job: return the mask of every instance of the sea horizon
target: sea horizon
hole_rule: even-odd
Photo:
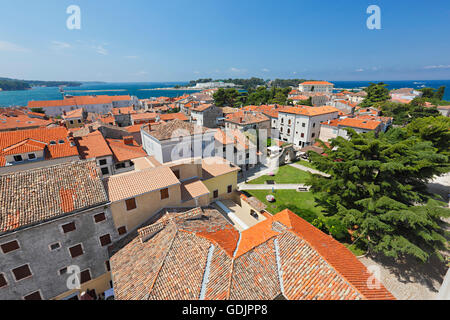
[[[177,97],[189,93],[200,91],[199,89],[179,90],[174,90],[168,89],[176,85],[188,85],[187,81],[145,82],[115,82],[85,81],[81,86],[75,87],[66,87],[64,93],[76,96],[91,95],[129,95],[136,96],[140,99],[145,99],[162,96],[173,97]],[[444,100],[450,101],[450,80],[419,80],[368,80],[358,81],[346,80],[342,81],[330,80],[335,84],[335,88],[354,89],[359,89],[367,86],[371,83],[385,82],[390,90],[407,87],[417,89],[424,87],[428,87],[437,88],[445,85],[447,89],[444,96]],[[32,89],[16,91],[0,91],[0,107],[21,106],[26,106],[29,101],[50,100],[58,100],[64,98],[58,87],[33,87]]]

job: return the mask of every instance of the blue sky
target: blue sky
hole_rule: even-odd
[[[34,1],[24,0],[4,1],[0,5],[0,76],[28,79],[133,82],[162,81],[183,81],[200,78],[261,77],[266,79],[281,78],[298,78],[336,80],[435,80],[450,79],[450,0],[425,1],[413,0],[351,0],[335,1],[294,0],[288,1],[236,0],[173,0],[169,1],[139,0],[122,1],[116,0],[46,0]],[[366,27],[367,7],[374,4],[381,8],[382,30],[370,30]],[[67,7],[74,4],[81,8],[81,30],[70,30],[66,28]]]

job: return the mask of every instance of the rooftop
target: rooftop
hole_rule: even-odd
[[[0,175],[0,220],[0,233],[7,232],[46,221],[70,213],[104,204],[108,202],[95,161],[78,161],[49,167]]]
[[[33,117],[29,117],[28,115],[22,114],[16,115],[12,115],[0,114],[0,131],[3,131],[17,129],[24,129],[34,127],[43,127],[47,126],[54,121]]]
[[[165,121],[169,121],[177,119],[182,121],[186,121],[189,120],[185,114],[181,113],[169,113],[165,114],[159,114],[160,120]]]
[[[112,156],[113,154],[106,141],[100,131],[95,131],[85,136],[74,138],[76,144],[81,158],[84,159],[92,159],[107,156]]]
[[[147,156],[147,153],[143,149],[132,137],[128,137],[131,144],[126,144],[125,138],[123,139],[114,139],[106,138],[108,145],[111,150],[116,161],[120,162],[128,160],[132,160],[138,158]]]
[[[114,101],[123,101],[130,100],[131,102],[131,98],[129,95],[115,96],[100,95],[98,96],[76,96],[68,98],[61,100],[33,101],[28,101],[28,108],[42,108],[51,107],[74,106],[79,106],[97,104],[106,104],[111,103]]]
[[[259,123],[271,120],[268,117],[263,114],[258,112],[243,111],[239,111],[237,112],[228,114],[226,117],[226,121],[229,122],[240,124],[252,124]]]
[[[83,117],[83,108],[80,108],[75,110],[67,112],[66,114],[61,117],[64,119],[81,118]]]
[[[395,299],[382,285],[379,289],[367,289],[367,281],[371,275],[363,264],[344,246],[288,210],[283,211],[240,233],[216,210],[198,208],[182,213],[169,213],[154,223],[150,222],[143,225],[141,229],[129,235],[114,246],[111,251],[111,264],[116,298],[122,300],[132,299],[139,300],[155,299],[160,300],[270,300],[282,295],[290,300]]]
[[[326,81],[307,81],[299,84],[302,85],[335,85],[331,83]]]
[[[180,182],[170,168],[163,166],[158,166],[153,168],[145,169],[124,174],[112,176],[104,179],[104,185],[110,201],[115,202],[131,198],[150,192],[166,188],[170,186],[180,184]]]
[[[5,150],[13,146],[23,145],[23,146],[31,144],[30,140],[40,143],[41,145],[46,144],[45,153],[45,159],[52,159],[74,156],[78,156],[78,151],[76,147],[72,146],[68,138],[68,130],[63,127],[57,127],[55,128],[42,128],[14,131],[0,132],[0,166],[5,166],[6,162],[5,155],[6,155]]]
[[[337,108],[330,106],[313,107],[307,106],[296,106],[294,107],[289,107],[285,108],[282,110],[280,110],[280,112],[285,113],[295,114],[309,116],[317,116],[336,112],[337,114],[339,111]]]
[[[144,126],[143,130],[147,132],[152,136],[160,141],[168,140],[174,137],[192,136],[192,135],[205,133],[208,129],[204,127],[199,126],[177,119],[166,123],[153,124],[149,126]]]
[[[374,130],[378,128],[380,126],[381,122],[380,120],[372,120],[361,118],[345,118],[343,119],[338,119],[332,120],[328,122],[323,122],[322,125],[326,125],[336,127],[350,127],[370,130]]]

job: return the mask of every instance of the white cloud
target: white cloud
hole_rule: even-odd
[[[10,42],[6,41],[0,41],[0,51],[19,52],[26,52],[30,51],[29,49],[25,48]]]
[[[230,70],[231,72],[236,73],[242,73],[248,71],[245,69],[240,69],[233,67],[231,67]]]
[[[364,72],[365,70],[361,68],[359,69],[354,70],[357,72]]]
[[[450,65],[432,65],[430,66],[425,66],[424,69],[450,69]]]
[[[103,47],[103,45],[94,45],[92,48],[99,54],[104,55],[108,55],[108,50]]]
[[[69,43],[57,41],[52,41],[52,47],[55,49],[67,49],[72,47]]]
[[[269,72],[270,70],[266,68],[263,68],[262,71],[265,72]]]

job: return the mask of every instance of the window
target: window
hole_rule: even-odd
[[[4,274],[0,274],[0,288],[7,286],[7,282],[5,277]]]
[[[35,292],[30,294],[24,297],[24,300],[42,300],[42,299],[41,295],[39,291],[37,291]]]
[[[90,270],[89,272],[89,270],[85,270],[80,273],[80,283],[82,284],[87,282],[91,280]]]
[[[161,195],[161,200],[163,200],[169,198],[169,190],[168,188],[164,188],[166,189],[163,189],[160,191]]]
[[[67,267],[65,267],[59,270],[59,275],[63,275],[67,273],[68,270]]]
[[[312,133],[312,138],[316,137],[315,136],[315,133]]]
[[[69,248],[70,253],[72,258],[75,258],[84,254],[83,249],[81,244],[79,244],[75,246]]]
[[[127,212],[128,211],[133,210],[137,208],[136,202],[135,198],[131,198],[133,199],[129,199],[125,201],[126,203]]]
[[[219,197],[219,193],[218,190],[215,190],[213,193],[213,198],[218,198]]]
[[[233,189],[232,185],[229,185],[227,188],[227,192],[230,193],[232,193],[232,189]]]
[[[123,235],[127,233],[127,230],[125,226],[120,227],[118,229],[118,233],[119,235]]]
[[[66,142],[63,140],[59,140],[58,142],[59,144],[63,144]]]
[[[107,160],[105,159],[103,159],[99,161],[99,165],[102,166],[107,164]]]
[[[53,251],[59,249],[61,247],[60,243],[56,243],[52,244],[49,246],[51,251]]]
[[[108,167],[104,167],[100,169],[102,170],[101,171],[103,175],[109,175],[109,171]]]
[[[304,138],[304,133],[301,133],[301,138]]]
[[[100,242],[103,247],[108,245],[111,244],[111,238],[109,234],[105,234],[107,235],[104,235],[99,238],[100,240]]]
[[[28,159],[31,160],[36,159],[36,155],[34,153],[30,153],[29,155],[28,153]]]
[[[111,270],[110,266],[110,262],[108,261],[105,262],[106,269],[109,273]]]
[[[302,123],[302,127],[306,127],[306,124],[304,123]]]
[[[50,141],[50,145],[56,145],[57,144],[56,141]]]
[[[180,179],[180,170],[174,170],[173,172],[177,178],[178,179]]]
[[[101,213],[100,213],[96,215],[94,215],[94,219],[95,223],[98,223],[103,221],[106,220],[106,217],[104,212],[103,212]]]
[[[125,168],[125,163],[119,163],[115,165],[116,170],[117,169],[120,169]]]
[[[12,270],[13,273],[16,280],[17,281],[19,281],[28,277],[32,276],[32,274],[28,264],[21,266]]]
[[[14,160],[15,162],[19,162],[23,161],[23,159],[21,155],[16,155],[15,157],[14,155]]]
[[[313,123],[313,128],[317,127],[316,126],[316,123]]]
[[[76,230],[76,227],[75,222],[73,222],[63,225],[62,226],[63,231],[64,233],[68,233]]]
[[[81,123],[81,119],[76,120],[79,122],[77,123]]]
[[[74,124],[73,120],[70,120],[69,122],[72,126]]]
[[[11,252],[20,248],[19,243],[15,240],[1,245],[1,248],[4,254]]]

